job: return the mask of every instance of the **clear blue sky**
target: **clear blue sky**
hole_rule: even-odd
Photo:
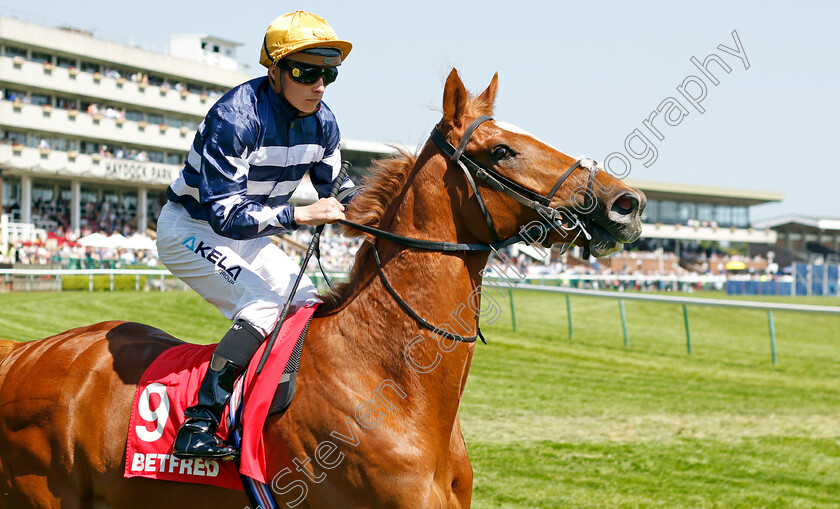
[[[837,151],[840,75],[840,8],[835,2],[652,2],[456,1],[427,0],[416,2],[327,0],[296,3],[204,1],[200,2],[75,2],[41,0],[28,11],[46,24],[69,24],[101,35],[166,47],[170,34],[207,33],[243,43],[238,55],[255,76],[263,72],[256,60],[264,31],[274,17],[299,8],[325,17],[341,37],[355,44],[337,82],[328,88],[326,101],[338,116],[345,139],[418,145],[438,120],[443,81],[451,66],[458,68],[469,90],[481,91],[497,70],[501,78],[495,117],[518,125],[572,155],[585,155],[600,160],[614,151],[626,152],[623,141],[635,129],[641,129],[656,146],[659,158],[649,168],[634,159],[630,178],[784,192],[784,203],[754,208],[753,219],[791,213],[839,217],[840,166]],[[675,89],[688,75],[701,75],[688,58],[704,59],[712,51],[723,57],[733,70],[729,75],[712,67],[721,84],[709,86],[702,116]],[[675,96],[690,112],[676,127],[658,125],[665,139],[659,142],[641,124],[664,99]],[[740,60],[717,49],[718,44],[735,47],[731,31],[737,30],[751,67],[747,71]],[[26,4],[11,5],[6,1],[2,13],[26,13]]]

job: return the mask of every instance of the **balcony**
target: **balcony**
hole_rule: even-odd
[[[41,63],[21,60],[17,62],[12,57],[0,56],[0,75],[3,81],[11,84],[11,88],[38,88],[74,96],[81,96],[101,99],[101,102],[131,105],[141,109],[153,109],[201,117],[205,116],[215,100],[203,94],[188,92],[184,94],[171,88],[143,84],[123,79],[108,78],[99,73],[94,74],[60,67],[47,68]]]
[[[0,101],[0,125],[58,135],[70,138],[84,138],[96,140],[106,144],[135,145],[158,148],[163,150],[187,152],[193,140],[192,131],[173,128],[163,130],[156,124],[152,126],[143,123],[114,118],[108,118],[101,115],[91,115],[73,110],[66,110],[7,101]]]
[[[768,244],[775,244],[777,239],[777,231],[769,229],[762,229],[727,227],[694,226],[673,224],[659,224],[643,223],[642,239],[648,239],[657,238],[701,241],[705,240]]]
[[[20,145],[1,144],[0,149],[0,164],[11,174],[28,173],[35,177],[39,175],[55,177],[60,176],[90,180],[124,181],[134,184],[147,184],[157,186],[168,186],[182,168],[177,165],[171,165],[100,156],[99,154],[84,154],[55,150],[43,150],[36,147],[24,147]]]

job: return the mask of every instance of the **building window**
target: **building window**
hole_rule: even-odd
[[[730,226],[732,223],[732,207],[725,205],[719,205],[715,207],[715,220],[719,226]]]
[[[147,153],[149,161],[155,163],[163,163],[164,159],[163,152],[159,151],[148,151]]]
[[[53,196],[53,189],[44,187],[40,187],[36,185],[32,189],[32,196],[33,202],[35,202],[38,208],[41,204],[38,202],[48,201],[52,200]]]
[[[4,204],[5,210],[1,210],[4,212],[9,211],[12,204],[17,202],[18,198],[19,184],[13,186],[8,180],[4,180],[2,187],[2,200]]]
[[[27,52],[25,49],[13,46],[6,45],[4,51],[4,55],[12,58],[17,57],[27,58]]]
[[[77,63],[75,59],[64,57],[59,56],[56,60],[56,64],[58,67],[65,68],[75,67]]]
[[[667,224],[672,224],[677,222],[677,203],[673,201],[662,200],[660,203],[659,217],[660,216],[659,222]]]
[[[38,147],[41,141],[42,137],[31,132],[27,137],[25,142],[26,146],[34,148]]]
[[[6,131],[4,135],[4,141],[15,144],[20,144],[25,145],[27,137],[25,133],[21,132],[11,131]]]
[[[41,106],[51,104],[51,100],[50,96],[40,94],[32,93],[30,97],[30,101],[32,105]]]
[[[732,209],[732,225],[741,228],[746,228],[750,227],[749,220],[748,208],[744,206],[733,206]]]
[[[163,122],[164,117],[162,115],[147,113],[146,116],[146,121],[150,124],[154,125],[155,124],[162,124]]]
[[[21,91],[10,89],[5,89],[3,95],[4,99],[11,101],[19,100],[23,101],[26,96],[26,93]]]
[[[78,109],[78,101],[70,99],[59,97],[56,100],[56,107],[60,109]]]
[[[90,62],[82,61],[80,67],[83,72],[94,73],[100,72],[101,66],[98,64]]]
[[[647,204],[644,210],[642,221],[649,223],[655,223],[659,222],[659,201],[651,199],[647,201]]]
[[[52,62],[52,55],[50,54],[32,51],[31,56],[31,60],[40,63]]]
[[[95,190],[82,188],[80,191],[80,203],[86,203],[91,205],[91,213],[94,204],[99,202],[99,193]]]
[[[689,224],[692,220],[696,219],[697,213],[697,207],[695,203],[687,202],[680,202],[678,208],[678,217],[679,223],[684,224]]]
[[[125,116],[126,120],[130,121],[139,122],[143,120],[143,113],[139,111],[135,110],[125,110]]]
[[[167,116],[165,120],[165,123],[169,126],[175,128],[180,128],[183,124],[183,120],[179,118],[175,117],[171,117]]]
[[[98,147],[96,143],[91,141],[82,141],[80,145],[81,150],[80,151],[81,153],[91,155],[89,154],[94,154],[99,152]]]
[[[52,148],[59,151],[68,151],[68,139],[61,137],[57,137],[52,140],[53,141]]]
[[[714,207],[712,204],[704,203],[699,203],[697,209],[697,218],[703,226],[708,226],[714,219]]]
[[[220,51],[220,47],[218,45],[214,45],[213,48],[213,53],[219,53]]]
[[[184,156],[182,154],[174,153],[168,153],[166,156],[166,164],[173,165],[179,165],[183,164],[184,160]]]

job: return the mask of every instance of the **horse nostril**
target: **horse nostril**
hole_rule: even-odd
[[[630,215],[638,206],[638,199],[634,196],[630,194],[625,194],[616,199],[612,205],[611,210],[621,215]]]

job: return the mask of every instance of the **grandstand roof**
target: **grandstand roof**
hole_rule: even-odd
[[[416,147],[409,147],[399,143],[389,144],[378,142],[355,140],[341,139],[341,150],[369,153],[377,156],[382,155],[395,154],[399,150],[403,150],[413,154],[418,151]]]
[[[232,46],[243,46],[244,43],[222,38],[211,34],[201,33],[203,34],[177,34],[171,35],[171,37],[180,38],[196,38],[219,43]]]
[[[804,227],[822,231],[833,231],[840,232],[840,218],[831,218],[792,214],[753,222],[756,228],[769,228],[777,230],[782,229],[789,229],[792,227],[796,229],[801,229]]]
[[[689,199],[693,198],[706,203],[720,203],[750,206],[773,202],[781,202],[784,198],[784,193],[767,191],[749,190],[687,184],[659,182],[646,181],[633,179],[626,179],[626,184],[643,190],[649,198],[658,199]]]
[[[30,23],[6,16],[0,16],[0,41],[23,45],[51,52],[60,52],[120,66],[130,64],[135,67],[170,76],[233,87],[250,78],[250,74],[234,70],[222,69],[155,51],[151,51],[126,44],[93,37],[88,33],[44,26]]]

